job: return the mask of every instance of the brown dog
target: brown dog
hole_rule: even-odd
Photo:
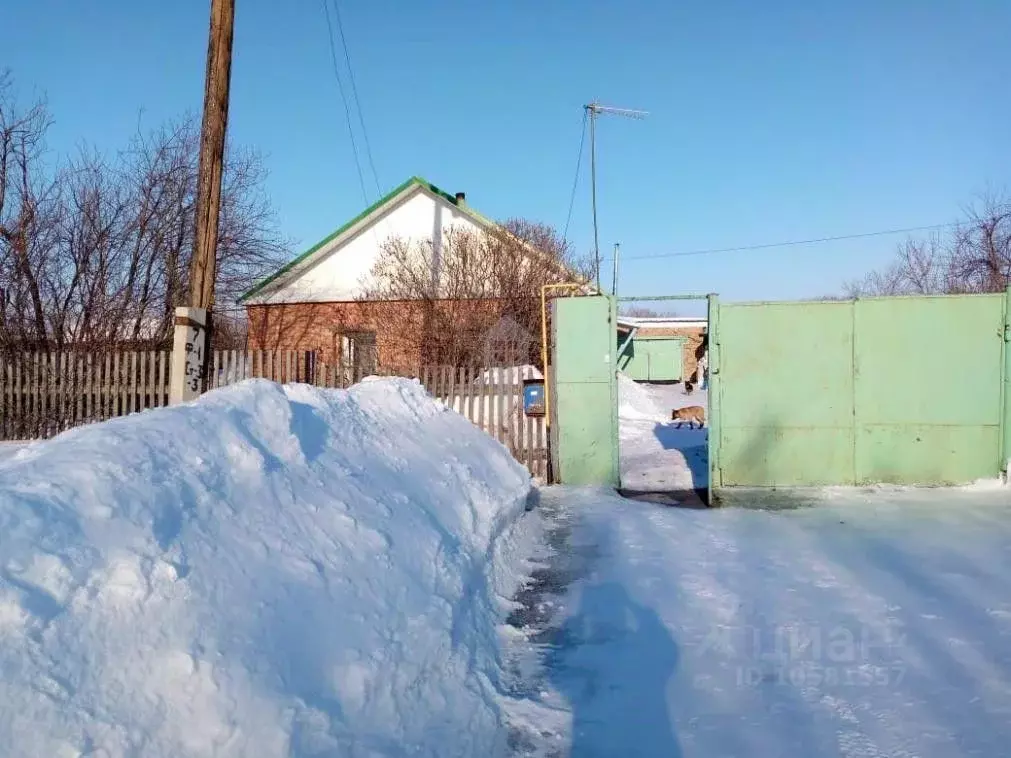
[[[672,410],[672,421],[676,423],[676,428],[680,428],[684,422],[688,422],[690,427],[693,428],[695,423],[699,423],[699,428],[703,427],[705,423],[705,409],[701,406],[689,406]]]

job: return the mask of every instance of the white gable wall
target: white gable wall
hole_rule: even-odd
[[[328,247],[316,252],[306,264],[317,261],[289,280],[291,273],[281,279],[282,285],[268,288],[250,299],[250,303],[335,302],[353,301],[359,298],[368,282],[382,246],[389,238],[397,237],[412,244],[435,239],[441,245],[445,235],[452,227],[477,232],[484,231],[478,222],[441,196],[437,196],[419,187],[384,215],[349,238],[337,237]]]

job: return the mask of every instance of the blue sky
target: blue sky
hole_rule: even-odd
[[[842,282],[886,261],[901,237],[880,237],[827,244],[688,257],[644,258],[662,253],[821,237],[949,222],[981,191],[1011,186],[1011,101],[1006,96],[1011,64],[1006,46],[1011,4],[1002,0],[914,0],[665,2],[584,0],[486,2],[338,0],[381,187],[387,191],[411,175],[421,175],[450,192],[465,190],[472,205],[493,217],[525,216],[564,227],[575,166],[583,104],[592,100],[651,112],[643,122],[602,117],[598,131],[598,197],[601,249],[623,244],[622,295],[715,291],[727,300],[795,298],[837,292]],[[6,8],[3,65],[12,69],[22,95],[46,94],[55,119],[49,146],[59,152],[86,142],[112,151],[137,129],[201,107],[209,2],[35,1]],[[271,173],[268,187],[284,233],[307,246],[364,208],[343,110],[334,78],[322,1],[237,0],[229,138],[263,150]],[[581,250],[592,249],[588,162],[584,164],[569,235]]]

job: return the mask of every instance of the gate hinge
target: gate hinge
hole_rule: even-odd
[[[1005,323],[1004,328],[1003,336],[1005,343],[1011,343],[1011,323]]]

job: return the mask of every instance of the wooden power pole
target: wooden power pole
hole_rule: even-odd
[[[190,268],[190,307],[176,309],[173,363],[172,400],[176,402],[191,399],[206,389],[210,362],[212,318],[221,191],[225,142],[228,115],[235,0],[211,0],[211,9],[198,173],[194,245]]]

